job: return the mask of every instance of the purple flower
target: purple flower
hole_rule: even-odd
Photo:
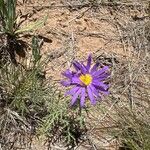
[[[109,88],[108,84],[105,83],[105,79],[106,79],[110,76],[109,71],[108,73],[109,68],[108,66],[104,66],[100,69],[98,69],[99,65],[99,63],[97,63],[92,67],[91,68],[91,63],[92,59],[90,54],[87,61],[87,64],[85,65],[82,63],[77,62],[79,61],[74,61],[73,64],[75,71],[72,71],[68,69],[64,72],[62,74],[69,79],[65,81],[61,81],[61,84],[64,86],[73,86],[73,88],[65,93],[68,95],[71,95],[72,97],[71,105],[74,105],[79,97],[80,99],[80,106],[83,107],[85,102],[85,100],[88,96],[92,105],[96,104],[96,99],[99,98],[101,99],[102,94],[103,95],[107,95],[109,94],[108,89]]]

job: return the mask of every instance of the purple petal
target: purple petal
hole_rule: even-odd
[[[78,90],[73,96],[71,103],[71,105],[75,105],[74,104],[76,101],[78,97],[81,92],[81,88],[78,89]]]
[[[100,77],[92,80],[94,81],[92,82],[99,82],[103,81],[107,79],[107,77]]]
[[[73,74],[68,68],[66,71],[61,74],[68,78],[72,78]]]
[[[87,89],[88,95],[91,102],[91,104],[95,105],[96,103],[96,101],[93,95],[92,91],[88,85]]]
[[[99,65],[99,63],[96,63],[91,69],[90,73],[95,73],[93,72],[97,71],[97,69]]]
[[[103,88],[98,86],[94,86],[95,88],[99,90],[99,92],[103,93],[105,95],[109,95],[111,93],[107,90],[103,89]]]
[[[84,65],[76,61],[74,61],[73,64],[74,67],[78,72],[79,70],[83,73],[87,72],[86,71],[86,69]]]
[[[66,87],[72,84],[71,83],[70,81],[69,81],[61,81],[61,84]]]
[[[80,106],[83,107],[85,102],[85,94],[86,96],[85,88],[82,88],[81,95]]]
[[[93,82],[98,82],[102,81],[106,79],[111,75],[109,74],[104,73],[104,74],[101,75],[97,77],[93,77]]]
[[[82,73],[86,73],[89,72],[89,71],[86,66],[85,66],[83,62],[81,62],[81,63],[83,67]]]
[[[104,67],[97,71],[92,74],[94,77],[95,75],[95,77],[100,75],[106,72],[109,68],[108,66],[104,66]]]
[[[77,71],[80,70],[81,67],[79,62],[75,61],[72,63],[74,67]]]
[[[73,95],[78,91],[80,87],[76,86],[77,87],[74,87],[70,90],[65,93],[65,95]]]
[[[73,78],[72,76],[71,82],[72,80],[72,84],[79,84],[79,86],[81,82],[78,76],[74,76]]]
[[[101,89],[101,93],[103,93],[105,95],[109,95],[111,93],[108,91],[102,91]]]
[[[87,67],[88,72],[91,66],[91,60],[92,62],[91,53],[88,57],[87,64],[86,69]]]
[[[93,94],[94,92],[94,95],[98,97],[99,95],[98,91],[97,90],[93,85],[89,85],[92,92]]]
[[[108,85],[103,83],[104,82],[97,82],[93,81],[92,84],[99,87],[104,88],[102,89],[106,90],[110,87]]]

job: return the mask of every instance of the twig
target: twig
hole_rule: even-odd
[[[84,4],[70,5],[44,5],[40,6],[36,5],[27,5],[27,7],[35,7],[33,8],[39,7],[47,9],[54,8],[77,8],[82,9],[80,8],[90,7],[91,5],[92,4],[92,7],[107,6],[105,7],[110,6],[108,7],[121,6],[131,7],[135,6],[133,7],[138,7],[142,6],[143,8],[143,4],[137,3],[131,3],[117,2],[116,3],[110,2],[102,2],[98,3],[89,3]]]
[[[104,115],[102,118],[98,119],[98,121],[96,125],[97,126],[100,122],[104,120],[106,116],[107,116],[114,106],[115,104],[119,102],[119,99],[116,99],[113,103],[108,110]],[[138,76],[139,72],[141,72],[141,71],[143,67],[142,65],[141,69],[140,67],[136,75],[137,76],[134,76],[132,80],[130,82],[122,92],[120,95],[122,95],[130,86],[133,82]],[[95,126],[88,131],[89,133],[93,131],[95,128]],[[144,58],[143,57],[143,59],[144,59]],[[87,134],[88,134],[88,133],[87,132]]]

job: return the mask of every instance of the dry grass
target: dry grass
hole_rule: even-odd
[[[89,149],[98,150],[102,149],[107,150],[122,150],[126,149],[131,150],[150,150],[150,104],[150,60],[149,17],[148,1],[89,1],[74,0],[70,1],[64,0],[56,6],[55,1],[47,2],[42,1],[35,4],[41,7],[29,7],[32,11],[31,19],[44,15],[45,9],[51,12],[49,17],[56,16],[47,20],[47,25],[36,34],[40,34],[39,39],[32,41],[32,45],[29,49],[35,50],[28,54],[28,58],[22,61],[18,59],[19,64],[16,68],[10,61],[0,61],[6,64],[1,63],[0,67],[0,149],[5,150],[13,149],[16,150],[22,148],[27,150],[37,149],[41,147],[40,149],[70,149],[87,150]],[[60,79],[60,72],[65,68],[70,67],[72,59],[86,59],[88,52],[92,52],[94,60],[110,66],[111,70],[110,89],[111,94],[95,107],[90,106],[88,102],[86,109],[81,110],[77,108],[72,110],[69,106],[69,98],[64,97],[62,89],[58,83]],[[61,14],[57,16],[57,11],[63,12],[62,18],[60,19]],[[25,6],[30,4],[35,5],[28,1],[24,1]],[[41,59],[40,47],[44,52]],[[30,42],[31,33],[26,42]],[[59,23],[55,20],[60,18]],[[5,45],[1,44],[1,49]],[[36,143],[40,141],[41,145]],[[41,47],[42,42],[44,42],[43,46]],[[80,50],[87,49],[87,51]],[[49,46],[52,41],[51,47]],[[17,7],[23,9],[23,7]]]

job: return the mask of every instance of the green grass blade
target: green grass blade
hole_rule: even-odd
[[[0,9],[1,15],[4,15],[2,16],[7,15],[7,11],[5,5],[4,0],[0,0]]]
[[[47,19],[47,15],[43,20],[37,21],[28,25],[29,26],[23,27],[23,28],[16,31],[15,34],[26,32],[32,31],[36,30],[41,27],[44,26],[45,23]]]
[[[6,21],[8,15],[7,10],[5,5],[4,0],[0,0],[0,17],[2,21],[3,26],[6,26],[7,19]]]
[[[14,28],[16,17],[16,0],[7,0],[7,4],[8,18],[8,31],[12,34],[13,34]]]
[[[3,1],[5,0],[0,0],[0,17],[2,21],[2,24],[4,32],[11,34],[14,34],[14,28],[16,17],[16,0],[9,0]]]
[[[32,40],[32,53],[33,59],[35,64],[39,61],[41,57],[40,52],[40,48],[38,43],[39,41],[37,37],[33,37]]]

